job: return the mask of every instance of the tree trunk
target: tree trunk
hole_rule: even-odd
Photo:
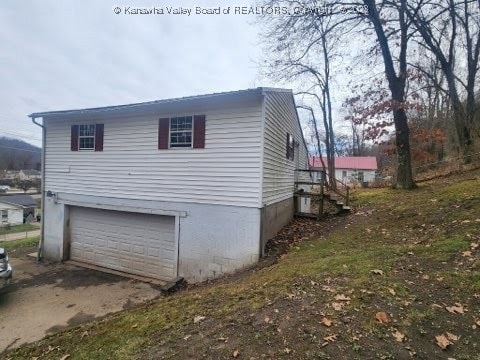
[[[407,116],[403,108],[396,108],[393,113],[396,134],[396,138],[397,166],[397,172],[396,187],[403,189],[410,189],[415,187],[414,181],[411,168],[411,160],[409,138],[409,129],[407,120]]]
[[[407,64],[406,59],[407,41],[406,30],[405,26],[402,28],[399,60],[399,66],[400,70],[398,76],[396,74],[392,55],[389,46],[388,40],[382,25],[382,21],[376,7],[375,0],[363,0],[365,5],[369,7],[370,12],[369,17],[373,24],[382,53],[385,69],[385,73],[392,96],[393,115],[395,127],[395,135],[397,158],[397,177],[395,187],[403,189],[411,189],[415,187],[414,179],[412,175],[410,149],[408,119],[403,105],[405,101],[404,97],[405,95],[406,68]],[[400,22],[405,25],[404,12],[406,4],[406,0],[402,0],[399,12]]]
[[[450,91],[450,97],[452,105],[454,121],[459,147],[459,152],[462,152],[464,163],[468,164],[472,161],[473,147],[472,135],[471,133],[472,125],[468,118],[463,105],[456,89],[455,80],[453,73],[450,68],[443,66],[442,67],[447,79],[447,83]]]

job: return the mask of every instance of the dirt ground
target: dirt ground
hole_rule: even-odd
[[[14,273],[14,280],[8,287],[0,291],[0,354],[6,350],[14,348],[26,343],[36,341],[47,335],[67,327],[72,326],[128,308],[155,298],[160,295],[160,291],[153,285],[93,270],[82,268],[67,264],[51,264],[39,263],[27,254],[37,250],[33,248],[22,248],[10,252],[10,258]]]

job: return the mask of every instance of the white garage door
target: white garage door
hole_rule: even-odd
[[[71,232],[70,247],[70,259],[120,271],[164,280],[170,280],[176,276],[177,262],[177,249],[175,239],[175,218],[171,216],[165,216],[125,212],[79,207],[70,207],[70,226]]]

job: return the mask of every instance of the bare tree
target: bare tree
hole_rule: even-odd
[[[330,186],[336,187],[334,162],[335,138],[333,126],[333,118],[331,86],[332,79],[331,62],[336,60],[339,55],[341,37],[347,30],[342,26],[347,23],[347,18],[338,21],[327,13],[315,12],[300,14],[287,14],[283,16],[263,16],[262,20],[265,27],[264,35],[267,45],[267,52],[270,56],[264,69],[267,76],[282,81],[295,81],[301,90],[296,94],[302,97],[302,106],[311,112],[312,116],[316,108],[320,112],[325,135],[324,140]],[[268,0],[264,2],[264,6],[283,6],[291,8],[320,8],[319,3],[315,1]],[[314,131],[319,141],[319,129],[315,127]],[[320,152],[321,146],[316,144]]]
[[[436,58],[445,77],[454,116],[453,117],[460,149],[463,153],[465,163],[471,162],[473,146],[473,133],[475,129],[475,114],[477,110],[478,73],[479,67],[480,43],[480,0],[416,0],[409,1],[406,14],[419,34],[418,44],[428,49]],[[465,93],[465,100],[462,101],[461,93]]]
[[[25,195],[29,189],[35,186],[35,184],[30,180],[16,180],[15,182],[15,186],[20,189],[24,191]]]
[[[349,54],[341,40],[353,30],[366,36],[373,35],[379,46],[391,95],[390,103],[396,132],[396,146],[398,161],[396,187],[408,189],[415,186],[413,179],[411,168],[408,121],[404,106],[407,63],[408,22],[405,13],[407,0],[400,0],[401,7],[394,6],[385,1],[378,6],[374,0],[354,0],[347,3],[340,1],[313,2],[272,0],[264,2],[266,6],[281,5],[309,8],[322,6],[332,10],[327,13],[309,12],[281,17],[262,17],[269,26],[266,36],[272,45],[273,53],[277,55],[276,61],[272,62],[274,71],[298,80],[303,75],[309,74],[313,80],[313,84],[303,92],[316,99],[321,110],[325,125],[327,157],[333,166],[334,143],[331,92],[331,66],[340,56],[339,51],[343,50],[345,56]],[[351,12],[344,9],[363,9],[369,10],[364,12],[355,10]],[[384,17],[388,17],[388,27]],[[333,174],[329,165],[329,173]],[[373,27],[373,34],[369,31]]]
[[[322,165],[322,169],[325,170],[326,168],[323,158],[322,154],[321,145],[320,135],[319,133],[317,120],[315,114],[315,113],[312,107],[304,105],[298,105],[297,108],[302,109],[309,111],[311,118],[312,126],[316,142],[316,146],[318,155],[319,155],[319,159]]]
[[[405,102],[405,91],[407,75],[407,47],[409,38],[406,14],[406,0],[399,0],[400,7],[387,7],[387,2],[377,7],[376,0],[364,0],[363,2],[368,8],[368,17],[374,28],[377,40],[381,50],[385,70],[385,74],[391,94],[393,118],[395,129],[395,140],[397,159],[397,170],[396,187],[405,189],[409,189],[415,187],[414,181],[411,168],[411,160],[409,136],[410,132],[408,124],[407,114],[404,106]],[[395,33],[398,33],[398,38],[392,36],[388,37],[385,27],[386,23],[381,14],[382,10],[386,11],[389,18],[397,18],[398,25],[395,29]],[[391,42],[397,43],[398,51],[397,62],[395,60],[391,48],[392,46]],[[395,67],[395,62],[398,64],[398,73]]]

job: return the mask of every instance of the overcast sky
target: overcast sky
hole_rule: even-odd
[[[257,64],[262,54],[254,15],[194,15],[196,3],[207,3],[184,0],[168,1],[119,0],[115,1],[51,1],[1,0],[0,8],[0,135],[20,138],[36,145],[41,145],[41,131],[33,125],[27,115],[33,112],[113,105],[200,94],[275,85],[264,80],[259,82]],[[190,8],[193,14],[187,15],[152,14],[144,15],[126,14],[128,7],[154,7],[166,10],[167,6]],[[248,5],[248,1],[208,1],[210,7]],[[121,10],[119,14],[114,13],[117,6]]]

